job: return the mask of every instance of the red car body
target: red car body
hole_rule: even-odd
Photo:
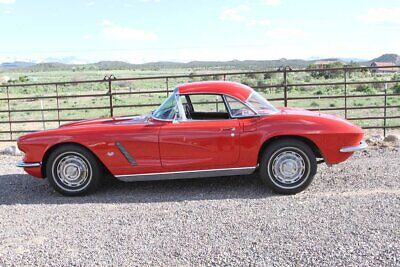
[[[164,173],[185,172],[219,169],[254,168],[258,166],[260,153],[263,147],[273,140],[285,137],[297,138],[310,145],[317,155],[330,165],[342,162],[349,158],[353,152],[359,149],[363,136],[361,128],[333,115],[327,115],[302,109],[288,108],[278,108],[277,112],[262,116],[254,116],[221,120],[190,120],[177,123],[173,121],[160,120],[153,117],[115,117],[103,119],[85,120],[63,125],[59,128],[25,135],[19,138],[18,146],[25,154],[23,162],[19,165],[34,177],[45,178],[45,163],[51,151],[60,145],[73,143],[84,147],[93,153],[112,175],[120,178],[137,175],[150,174],[155,175]],[[176,90],[180,95],[193,94],[215,94],[228,96],[244,102],[254,90],[244,85],[228,82],[202,82],[178,86]],[[125,156],[120,146],[129,154]],[[129,155],[133,158],[129,161]]]

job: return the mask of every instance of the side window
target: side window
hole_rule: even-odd
[[[227,103],[230,109],[232,117],[248,117],[256,115],[256,113],[254,112],[248,107],[239,101],[235,99],[228,96],[226,96]]]
[[[227,112],[223,99],[221,95],[199,94],[193,94],[195,95],[190,95],[190,99],[193,107],[193,111],[196,112],[206,112],[211,113],[209,112],[222,113],[227,113]]]

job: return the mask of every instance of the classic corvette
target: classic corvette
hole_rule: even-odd
[[[154,180],[228,176],[250,174],[257,171],[262,181],[275,192],[285,194],[292,194],[302,191],[309,185],[316,173],[318,163],[324,162],[329,165],[340,163],[347,159],[355,152],[366,148],[361,129],[347,121],[335,116],[300,109],[275,107],[252,88],[238,83],[217,81],[191,83],[177,86],[171,95],[149,116],[121,117],[114,117],[102,119],[86,120],[65,124],[56,129],[32,133],[19,137],[18,148],[25,153],[23,161],[18,162],[16,166],[23,167],[30,175],[40,178],[47,178],[54,189],[65,195],[80,195],[93,192],[108,173],[125,182]]]

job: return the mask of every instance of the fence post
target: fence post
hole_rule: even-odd
[[[11,115],[10,102],[9,92],[9,88],[7,85],[6,89],[7,103],[8,119],[10,135],[10,141],[12,141],[13,140],[12,129]]]
[[[386,133],[387,119],[386,121],[387,113],[387,83],[385,83],[384,92],[384,137],[386,137]]]
[[[166,95],[168,98],[169,94],[169,80],[167,76],[166,81]]]
[[[40,99],[41,113],[42,122],[43,130],[46,130],[45,120],[44,111],[43,112],[44,107],[43,103],[43,99]]]
[[[113,102],[112,85],[112,79],[111,74],[108,78],[108,89],[109,99],[110,111],[110,115],[112,118],[114,114],[113,111]]]
[[[283,69],[283,77],[284,93],[284,106],[287,107],[288,105],[288,90],[287,73],[287,69],[286,65]]]
[[[345,104],[344,102],[345,107],[344,105],[345,111],[345,117],[347,120],[347,69],[345,65],[344,70],[344,98]]]
[[[60,114],[59,99],[58,86],[59,85],[55,84],[56,90],[56,99],[57,113],[57,117],[59,127],[61,125],[60,118]]]

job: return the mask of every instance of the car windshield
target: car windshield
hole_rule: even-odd
[[[247,106],[248,105],[255,110],[258,114],[263,115],[265,115],[278,112],[278,110],[263,97],[258,93],[253,91],[246,101]]]
[[[175,116],[176,110],[175,108],[176,104],[176,93],[173,93],[160,105],[158,109],[154,111],[153,116],[155,118],[165,120],[173,120]]]

